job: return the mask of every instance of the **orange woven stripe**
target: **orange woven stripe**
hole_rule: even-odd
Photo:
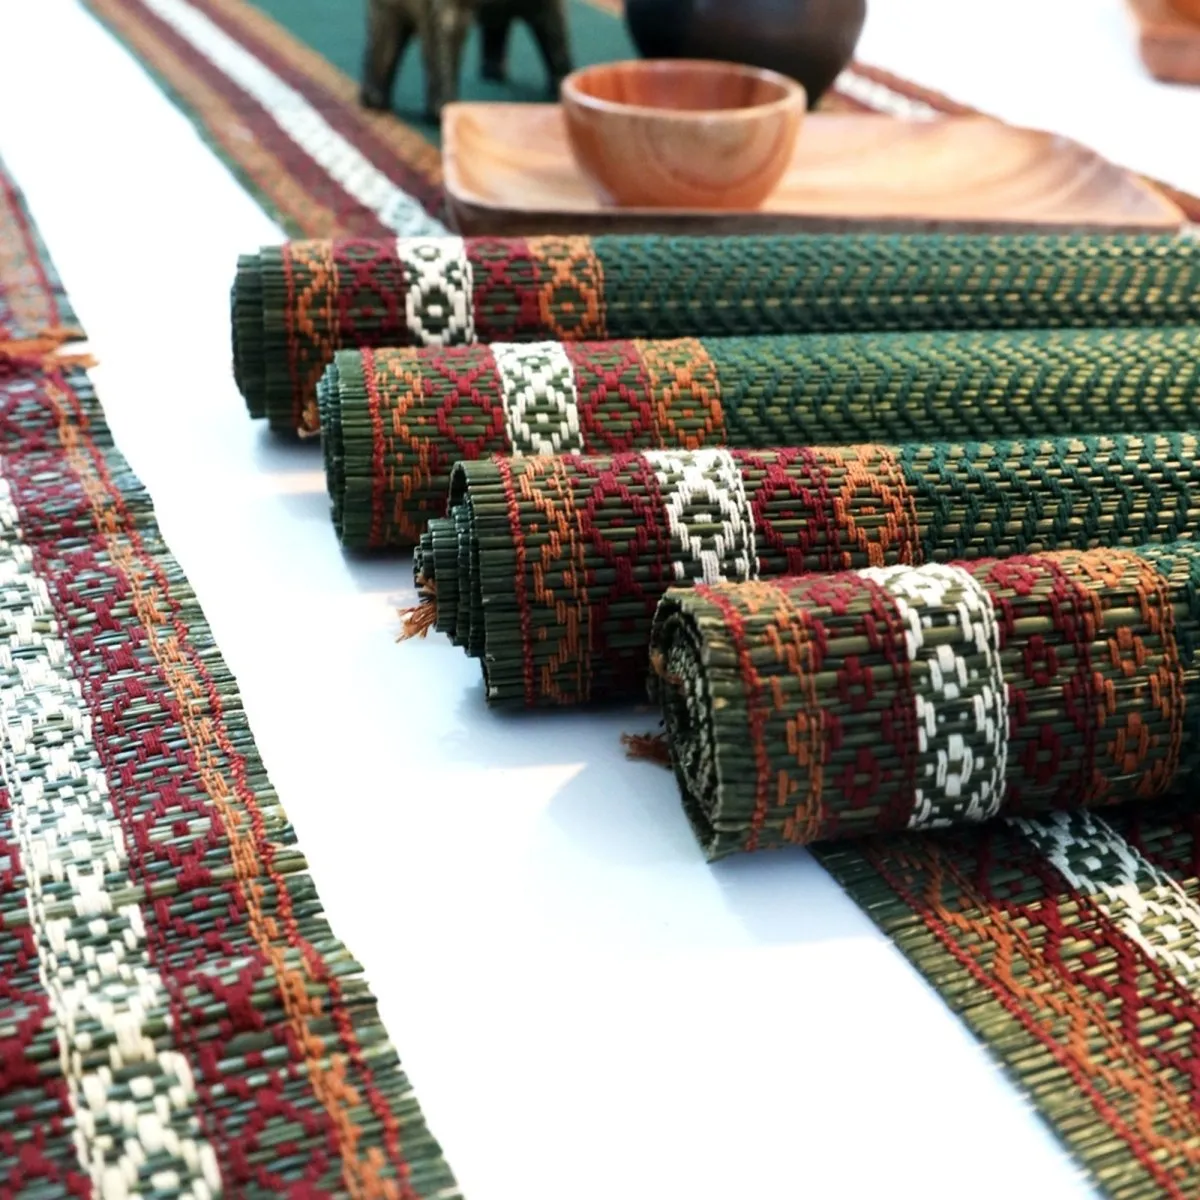
[[[534,602],[554,612],[557,640],[548,661],[540,668],[539,697],[570,706],[590,698],[590,627],[585,620],[588,604],[584,547],[578,535],[580,527],[566,465],[560,457],[529,459],[519,476],[520,496],[545,516],[547,540],[539,548],[532,565]],[[559,685],[558,674],[562,667],[573,665],[573,691],[564,691]],[[569,600],[563,597],[563,587],[569,594]],[[539,480],[545,480],[546,487],[539,487]]]
[[[338,348],[336,340],[338,284],[333,245],[329,240],[290,241],[283,249],[288,301],[285,314],[288,340],[288,361],[293,387],[293,415],[296,430],[307,437],[320,433],[320,420],[316,392],[317,385]]]
[[[777,792],[779,805],[785,805],[795,796],[793,816],[783,823],[783,836],[789,840],[807,844],[816,838],[823,825],[823,799],[826,711],[817,696],[815,652],[809,624],[802,611],[795,608],[781,589],[774,588],[778,606],[774,624],[765,633],[777,657],[803,685],[803,707],[787,718],[785,739],[806,784],[802,789],[786,769],[780,769]],[[775,712],[785,711],[786,706],[776,683],[772,689]]]
[[[385,394],[393,403],[386,416],[372,412],[383,440],[377,439],[373,477],[373,527],[376,520],[382,521],[384,496],[390,491],[392,497],[390,519],[403,536],[415,544],[424,531],[428,515],[443,515],[424,499],[414,500],[415,493],[430,488],[433,478],[433,459],[435,450],[426,425],[419,420],[409,421],[409,412],[423,396],[423,383],[420,371],[420,357],[416,348],[404,348],[382,355],[364,354],[364,369],[370,373],[369,390],[375,408]],[[381,466],[402,461],[409,465],[397,474],[385,475]],[[408,448],[403,455],[395,449],[399,444]]]
[[[1097,669],[1092,674],[1098,702],[1095,718],[1100,736],[1107,735],[1106,754],[1113,771],[1125,776],[1141,774],[1135,794],[1148,799],[1167,791],[1178,770],[1182,742],[1185,707],[1183,668],[1175,635],[1175,622],[1169,582],[1150,563],[1132,552],[1117,550],[1093,550],[1058,555],[1059,567],[1094,598],[1092,638],[1100,637],[1104,610],[1098,594],[1088,584],[1104,589],[1133,589],[1142,620],[1152,635],[1149,639],[1135,634],[1126,624],[1105,639],[1109,661],[1133,687],[1139,686],[1146,699],[1142,709],[1128,709],[1121,724],[1113,729],[1108,723],[1118,710],[1113,678]],[[1099,760],[1084,803],[1103,802],[1111,772],[1103,769]],[[1158,713],[1168,733],[1155,732],[1143,714]]]
[[[814,649],[808,622],[783,589],[771,582],[749,582],[738,585],[737,603],[753,613],[770,610],[771,623],[761,629],[763,642],[771,648],[777,661],[785,665],[788,673],[804,683],[803,704],[798,708],[793,700],[784,700],[779,675],[764,677],[755,669],[757,685],[770,696],[774,716],[786,714],[786,742],[795,764],[780,766],[776,774],[774,803],[778,807],[793,806],[793,814],[783,822],[783,836],[789,841],[807,844],[815,839],[822,828],[826,714],[816,692]],[[755,813],[756,826],[760,828],[766,813]]]
[[[650,397],[659,445],[694,450],[706,446],[724,446],[725,430],[719,380],[716,367],[701,341],[694,337],[659,341],[637,340],[633,343],[650,383]]]
[[[880,445],[858,445],[844,448],[818,447],[812,450],[814,460],[828,477],[832,492],[834,521],[840,544],[850,543],[866,555],[870,566],[882,566],[894,563],[909,565],[919,564],[924,556],[914,498],[893,451]],[[856,566],[847,551],[845,568]],[[870,522],[859,521],[866,517],[881,518]]]
[[[607,338],[604,302],[604,283],[603,268],[592,247],[591,239],[585,236],[551,237],[532,237],[526,242],[530,256],[540,264],[538,295],[540,321],[548,336],[561,341],[601,340]]]

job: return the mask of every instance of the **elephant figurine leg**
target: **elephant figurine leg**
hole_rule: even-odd
[[[390,110],[393,85],[402,55],[416,27],[413,17],[406,4],[398,0],[368,0],[368,31],[360,91],[360,103],[368,109]]]
[[[425,15],[420,32],[426,75],[426,116],[430,119],[439,118],[443,105],[457,99],[461,54],[466,35],[475,14],[475,4],[468,0],[426,0]]]
[[[482,48],[481,65],[481,76],[485,81],[504,82],[507,77],[507,59],[508,39],[512,18],[511,12],[505,4],[483,0],[478,17],[481,33]]]
[[[524,13],[544,60],[549,77],[552,94],[557,95],[559,84],[573,69],[569,46],[567,24],[563,0],[533,0],[526,4]]]

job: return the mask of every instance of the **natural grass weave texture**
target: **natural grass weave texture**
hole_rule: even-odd
[[[452,516],[432,522],[413,560],[416,577],[437,627],[483,663],[488,701],[499,706],[533,707],[635,698],[645,694],[650,626],[659,600],[672,585],[1012,555],[1054,549],[1139,545],[1193,537],[1200,523],[1200,438],[1188,432],[953,445],[916,444],[809,449],[656,451],[608,457],[496,458],[456,466],[451,491]]]
[[[382,1022],[361,966],[329,925],[315,881],[259,754],[238,687],[184,571],[165,543],[149,496],[118,449],[79,354],[53,351],[79,325],[25,205],[0,161],[0,720],[0,1196],[25,1200],[254,1197],[377,1197],[381,1200],[452,1200],[460,1195]]]
[[[1101,236],[804,235],[789,237],[686,238],[640,237],[442,238],[289,242],[240,257],[231,297],[234,373],[252,416],[266,418],[274,430],[315,433],[319,425],[314,387],[337,349],[501,341],[589,341],[626,338],[921,329],[1185,324],[1200,320],[1200,246],[1175,237]]]
[[[903,333],[563,344],[496,344],[437,349],[340,351],[320,384],[323,442],[334,524],[345,545],[363,548],[414,544],[430,517],[444,515],[448,475],[454,462],[499,453],[619,453],[641,448],[718,446],[755,447],[865,441],[901,442],[1200,427],[1200,328]]]
[[[835,838],[976,823],[999,816],[1150,800],[1193,784],[1200,761],[1200,668],[1194,659],[1200,632],[1200,547],[1184,545],[1079,551],[916,567],[901,566],[672,590],[658,607],[651,643],[653,690],[662,703],[668,746],[687,814],[709,857]]]

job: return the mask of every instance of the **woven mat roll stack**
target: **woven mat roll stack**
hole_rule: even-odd
[[[615,341],[595,343],[523,343],[339,352],[320,385],[324,453],[335,527],[346,546],[364,548],[413,545],[431,517],[442,515],[452,464],[493,454],[619,453],[646,448],[797,446],[866,440],[894,442],[1153,430],[1200,426],[1200,326],[1174,328],[951,332]]]
[[[602,457],[500,457],[461,464],[454,470],[450,516],[431,523],[413,560],[417,583],[425,595],[425,619],[483,662],[487,699],[495,706],[537,707],[645,697],[651,626],[657,605],[671,587],[696,582],[753,581],[803,573],[907,566],[1058,550],[1168,543],[1193,538],[1200,527],[1200,438],[1192,432],[951,444],[921,443],[765,450],[650,451]]]
[[[337,349],[450,345],[474,342],[576,341],[845,331],[1183,324],[1200,320],[1200,245],[1165,236],[835,236],[729,238],[577,237],[297,241],[241,257],[231,295],[234,374],[253,417],[265,417],[274,430],[315,434],[320,426],[315,387]]]
[[[943,565],[903,566],[670,590],[653,626],[654,687],[663,704],[667,742],[690,820],[710,859],[737,852],[907,829],[918,830],[1060,809],[1142,802],[1195,787],[1200,759],[1200,546],[1184,543],[1123,550],[1072,551]]]

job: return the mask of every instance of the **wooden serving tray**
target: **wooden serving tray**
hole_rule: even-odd
[[[1161,81],[1171,83],[1200,84],[1200,23],[1190,21],[1176,10],[1165,0],[1127,0],[1138,27],[1140,52],[1142,60],[1150,74]]]
[[[573,162],[559,105],[455,103],[444,109],[442,130],[445,188],[451,219],[463,235],[498,235],[592,233],[749,233],[874,230],[1019,231],[1173,231],[1184,225],[1184,214],[1156,189],[1077,143],[1057,135],[1009,126],[985,117],[948,117],[926,122],[909,122],[872,114],[809,114],[801,130],[793,167],[761,209],[750,211],[615,208],[601,204]]]

